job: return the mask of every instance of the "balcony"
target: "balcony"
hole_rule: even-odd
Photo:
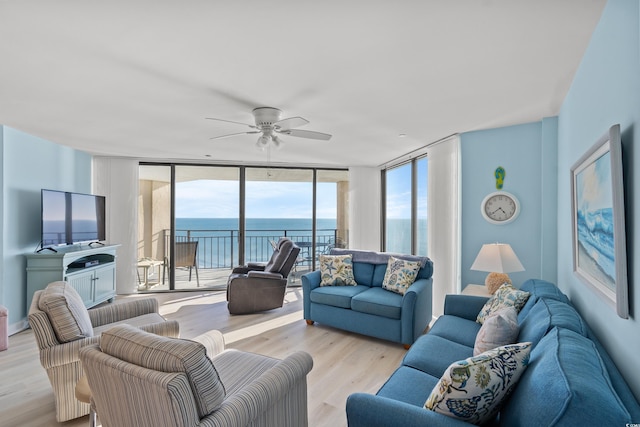
[[[176,242],[197,242],[196,260],[198,273],[196,277],[195,267],[175,267],[175,290],[189,290],[198,289],[225,290],[228,277],[233,267],[239,265],[239,230],[201,230],[177,229],[176,234]],[[342,246],[337,229],[317,229],[315,245],[313,241],[311,229],[277,229],[246,230],[244,263],[251,262],[268,262],[273,252],[272,243],[284,236],[294,241],[301,249],[300,254],[289,277],[289,286],[300,285],[300,276],[315,269],[318,256],[336,245]],[[162,233],[162,254],[149,263],[140,262],[138,270],[138,288],[139,292],[169,290],[169,251],[163,248],[170,248],[170,230],[165,229]]]

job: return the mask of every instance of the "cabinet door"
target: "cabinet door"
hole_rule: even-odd
[[[95,270],[95,278],[94,282],[95,290],[94,301],[97,303],[102,302],[111,298],[115,295],[115,266],[113,263],[112,265],[99,268]]]
[[[94,274],[92,270],[87,272],[78,273],[67,275],[65,281],[71,286],[78,292],[82,299],[86,307],[92,306],[94,300],[93,283]]]

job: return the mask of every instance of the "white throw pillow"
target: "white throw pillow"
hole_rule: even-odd
[[[514,307],[505,307],[493,313],[485,320],[476,337],[473,355],[476,356],[486,351],[502,346],[515,343],[518,337],[519,331],[519,327],[517,317],[517,313]]]

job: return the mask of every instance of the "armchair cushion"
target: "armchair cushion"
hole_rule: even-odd
[[[94,335],[92,323],[87,310],[82,299],[75,289],[62,281],[57,281],[49,284],[45,289],[39,301],[39,309],[46,312],[56,335],[59,341],[63,343],[93,336]]]
[[[105,353],[125,361],[150,369],[170,373],[185,373],[193,390],[199,415],[201,418],[218,409],[224,400],[226,395],[225,389],[213,364],[207,354],[203,344],[193,341],[167,338],[148,333],[128,325],[119,325],[103,333],[100,344],[101,350]]]

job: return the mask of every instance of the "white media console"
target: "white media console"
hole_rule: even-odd
[[[105,301],[112,300],[116,292],[116,252],[119,245],[92,246],[84,245],[72,245],[53,248],[58,252],[46,250],[36,253],[27,254],[27,312],[35,292],[44,288],[50,283],[56,281],[65,281],[79,292],[87,308],[94,306]]]

